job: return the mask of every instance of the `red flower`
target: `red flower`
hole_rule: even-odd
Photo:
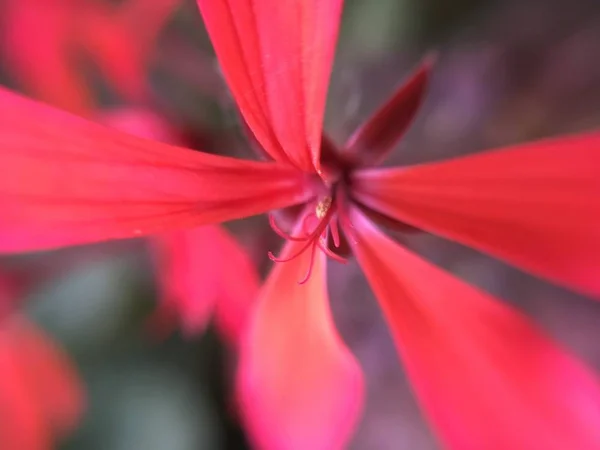
[[[11,282],[3,277],[0,281],[0,387],[0,447],[4,450],[48,450],[53,447],[54,441],[72,430],[78,422],[83,410],[83,397],[81,385],[74,369],[68,359],[42,331],[24,318],[9,317],[3,307],[13,300],[14,292]]]
[[[185,334],[190,335],[203,330],[212,315],[219,331],[232,346],[237,346],[259,291],[259,277],[254,264],[248,255],[233,237],[220,226],[203,226],[194,229],[175,232],[155,237],[152,242],[157,258],[158,273],[162,294],[161,307],[157,312],[159,320],[169,319],[169,314],[174,315]]]
[[[286,235],[272,219],[273,228],[288,240],[265,284],[243,343],[238,382],[242,412],[257,446],[268,449],[335,449],[345,445],[361,408],[363,386],[361,371],[335,331],[328,306],[325,276],[325,258],[343,259],[335,253],[348,244],[363,269],[382,306],[420,402],[442,441],[450,448],[593,449],[600,448],[600,392],[596,378],[517,311],[439,270],[386,237],[376,224],[412,226],[462,242],[551,281],[597,297],[600,292],[598,277],[600,241],[600,133],[522,145],[428,165],[374,170],[409,124],[425,90],[430,64],[426,63],[340,150],[322,136],[321,124],[342,0],[199,0],[199,4],[226,78],[246,122],[260,146],[274,162],[251,162],[204,154],[117,133],[4,92],[0,104],[1,179],[0,250],[7,252],[32,250],[140,235],[234,219],[292,205],[305,205],[291,233]]]
[[[0,31],[0,49],[9,69],[13,72],[18,83],[37,98],[80,114],[86,114],[93,106],[94,101],[87,86],[82,61],[91,58],[95,65],[117,91],[130,100],[141,101],[147,93],[145,71],[158,35],[180,0],[128,0],[117,7],[105,5],[87,0],[3,0],[1,10],[4,25]]]

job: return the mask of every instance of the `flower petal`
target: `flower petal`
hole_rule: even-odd
[[[356,176],[354,197],[368,207],[395,219],[493,255],[532,273],[589,295],[600,296],[600,168],[600,133],[531,143],[443,162],[412,167],[359,172]]]
[[[355,254],[367,277],[389,323],[397,346],[420,403],[443,443],[450,449],[527,449],[554,450],[573,449],[590,450],[600,448],[600,389],[596,378],[515,310],[426,262],[395,243],[379,231],[361,214],[355,211],[352,215],[357,241],[353,246]]]
[[[341,14],[343,0],[219,0],[198,0],[198,4],[227,82],[248,125],[262,146],[277,161],[290,161],[297,167],[307,171],[318,169],[323,116],[327,91]]]
[[[356,130],[347,142],[345,147],[347,155],[355,159],[362,165],[370,166],[375,165],[383,161],[396,144],[404,135],[422,103],[428,84],[432,68],[435,61],[435,56],[427,56],[420,65],[401,85],[388,101],[377,110],[360,128]]]
[[[23,98],[0,89],[0,163],[3,173],[0,179],[0,252],[12,252],[51,248],[117,238],[125,238],[234,219],[301,202],[306,199],[303,174],[290,167],[272,163],[258,163],[206,154],[139,138],[94,124]]]
[[[251,259],[233,237],[222,228],[217,226],[206,226],[159,236],[153,242],[156,253],[162,290],[162,304],[175,313],[182,325],[184,332],[192,334],[203,330],[212,313],[216,313],[217,325],[231,344],[237,345],[240,334],[250,312],[250,308],[258,293],[259,281],[258,273]]]
[[[277,264],[264,285],[247,334],[242,341],[238,382],[238,389],[242,414],[255,445],[263,450],[326,450],[341,449],[349,438],[358,418],[362,403],[363,391],[362,373],[356,361],[342,342],[334,327],[329,309],[326,288],[325,255],[317,251],[311,276],[305,284],[299,284],[308,267],[310,256],[307,252],[288,262]],[[289,242],[280,256],[286,258],[298,251],[302,243]]]

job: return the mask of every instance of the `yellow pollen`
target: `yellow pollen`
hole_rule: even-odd
[[[327,213],[332,203],[332,198],[330,197],[325,197],[318,203],[315,210],[315,214],[318,219],[322,219]]]

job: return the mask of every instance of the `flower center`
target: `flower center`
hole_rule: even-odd
[[[303,284],[310,278],[317,248],[324,252],[329,257],[339,262],[346,263],[346,259],[333,251],[328,246],[328,238],[332,239],[334,248],[340,248],[340,226],[345,223],[344,205],[340,189],[335,189],[331,194],[325,196],[314,202],[312,207],[307,207],[303,215],[299,218],[295,236],[282,230],[276,222],[273,214],[269,215],[269,221],[272,229],[281,237],[290,241],[303,243],[292,255],[285,258],[276,257],[273,253],[269,252],[269,257],[273,262],[284,263],[292,260],[310,250],[310,261],[305,277],[298,283]]]

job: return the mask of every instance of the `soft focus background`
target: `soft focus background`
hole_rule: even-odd
[[[429,161],[541,137],[589,129],[600,124],[600,2],[596,0],[347,0],[327,111],[326,128],[335,139],[343,140],[394,88],[429,49],[441,54],[427,99],[414,124],[388,163],[400,164]],[[248,447],[233,414],[230,395],[231,355],[213,330],[190,339],[176,333],[164,338],[149,331],[148,318],[155,306],[157,289],[153,264],[146,241],[120,242],[0,259],[0,270],[33,281],[21,303],[28,314],[62,345],[75,362],[87,387],[88,407],[80,428],[60,447],[69,450],[154,450],[243,449]],[[239,127],[235,109],[221,78],[194,1],[182,1],[160,34],[157,46],[150,51],[145,75],[152,86],[145,105],[184,134],[191,146],[220,154],[250,155]],[[330,289],[335,317],[344,338],[359,359],[367,375],[368,397],[363,419],[351,445],[352,449],[395,450],[426,450],[438,448],[411,395],[390,338],[368,286],[354,263],[344,266],[330,264]],[[517,305],[593,367],[600,370],[600,304],[549,285],[463,247],[424,235],[398,237],[407,245],[457,275]],[[269,267],[266,251],[277,249],[278,241],[263,216],[228,225],[254,258],[263,275]],[[106,109],[139,104],[139,99],[117,92],[91,61],[81,61],[81,76],[92,85],[99,105]],[[0,63],[0,83],[26,92],[26,83],[12,65],[11,49],[4,49]],[[0,29],[4,32],[15,24],[2,9],[27,4],[34,15],[40,4],[52,9],[50,0],[0,0]],[[40,71],[47,55],[43,28],[25,38]],[[132,26],[131,37],[145,24],[141,16]],[[99,0],[76,0],[80,3],[103,3]]]

